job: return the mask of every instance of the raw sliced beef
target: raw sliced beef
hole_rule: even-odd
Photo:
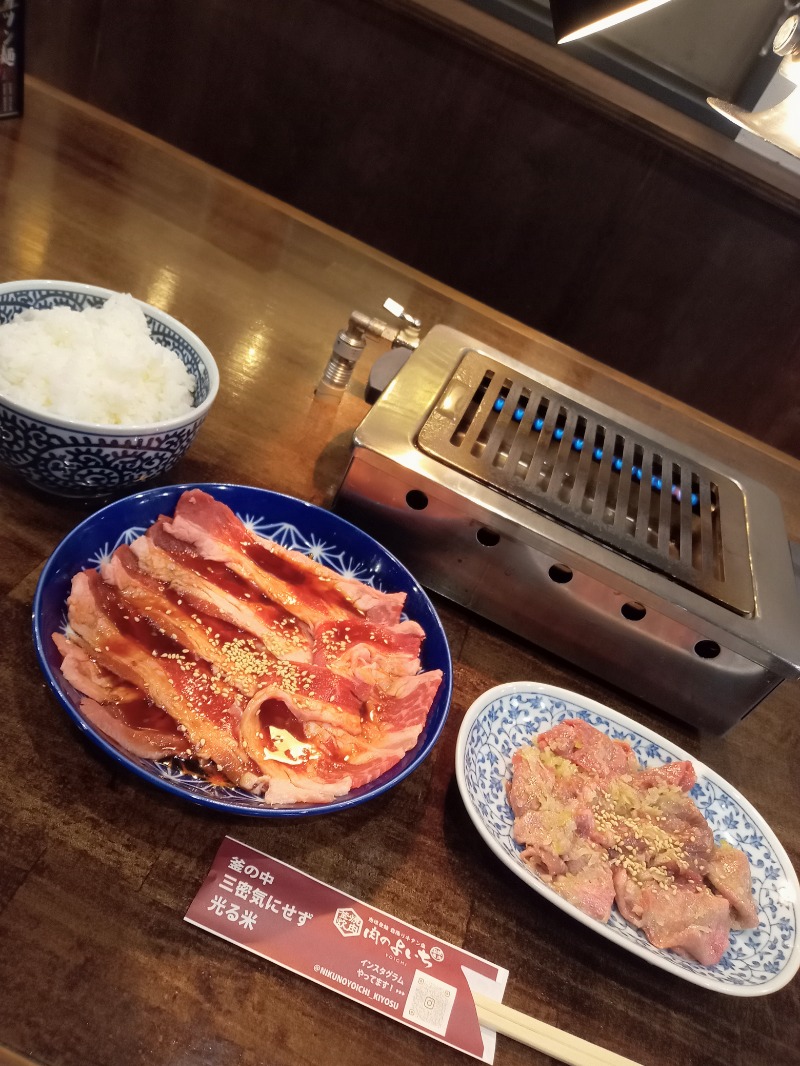
[[[122,545],[99,568],[75,575],[69,602],[69,635],[53,635],[63,656],[62,673],[83,695],[82,712],[96,727],[131,752],[156,758],[179,756],[259,795],[269,804],[324,803],[370,781],[397,763],[417,742],[442,679],[441,671],[420,673],[420,651],[425,632],[413,621],[399,621],[404,594],[385,594],[253,535],[225,505],[194,489],[180,497],[174,518],[163,517],[129,546]]]
[[[143,758],[158,759],[172,756],[186,758],[193,754],[185,736],[179,730],[177,724],[169,715],[146,699],[141,691],[93,662],[86,652],[61,634],[54,634],[54,640],[63,656],[62,674],[84,698],[80,701],[80,708],[85,717],[102,732],[117,742],[126,750]]]
[[[575,764],[579,768],[597,779],[639,769],[638,763],[628,744],[608,737],[580,719],[567,719],[537,738],[539,748],[545,748]]]
[[[268,597],[311,627],[332,619],[367,617],[380,622],[398,621],[405,598],[403,594],[385,594],[353,579],[344,578],[298,552],[289,551],[277,544],[251,534],[228,508],[200,490],[189,490],[179,499],[174,518],[163,522],[164,530],[177,539],[189,544],[205,559],[223,563],[229,569],[254,585]]]
[[[615,892],[612,874],[608,864],[599,859],[587,864],[581,869],[574,873],[567,872],[554,878],[550,885],[558,894],[585,913],[599,921],[607,923],[610,917],[615,899]]]
[[[257,766],[240,750],[236,733],[243,708],[240,693],[217,681],[207,664],[181,651],[176,643],[156,630],[150,623],[136,617],[111,587],[104,583],[96,571],[85,571],[75,575],[68,603],[70,624],[74,635],[69,637],[99,665],[141,690],[148,700],[164,710],[187,736],[193,751],[201,760],[212,762],[233,781],[249,789],[258,789]]]
[[[145,535],[132,543],[130,547],[142,571],[164,582],[195,610],[226,622],[258,638],[267,650],[278,658],[294,661],[310,661],[312,641],[309,627],[223,564],[205,559],[188,545],[169,535],[164,528],[165,519],[160,519]]]
[[[442,679],[441,671],[436,670],[410,677],[404,677],[395,682],[389,692],[378,694],[366,703],[362,731],[356,736],[337,728],[323,725],[314,728],[313,735],[317,744],[328,756],[334,765],[341,764],[343,773],[351,779],[351,788],[357,788],[375,779],[398,762],[416,743]]]
[[[371,621],[342,620],[320,624],[315,630],[313,660],[315,664],[324,665],[337,674],[350,679],[358,693],[365,699],[373,689],[387,690],[395,680],[405,676],[414,676],[420,669],[420,651],[425,633],[417,623],[409,621],[388,625],[378,625]]]
[[[523,848],[521,856],[552,888],[593,918],[607,922],[614,900],[622,917],[641,930],[656,947],[673,950],[709,966],[717,965],[727,949],[731,930],[758,925],[747,857],[726,843],[716,844],[710,827],[688,793],[697,781],[692,763],[684,760],[642,770],[628,744],[612,739],[580,719],[567,719],[536,738],[533,744],[514,753],[507,797],[514,813],[514,838]]]
[[[752,895],[750,870],[747,855],[724,840],[714,850],[707,864],[706,878],[716,891],[727,899],[733,916],[733,927],[742,929],[755,928],[759,923],[758,915]]]
[[[652,884],[642,890],[642,913],[641,927],[648,939],[658,948],[669,949],[694,959],[706,966],[716,966],[728,949],[731,924],[728,903],[722,896],[716,895],[709,889],[678,883],[674,892],[671,887]]]

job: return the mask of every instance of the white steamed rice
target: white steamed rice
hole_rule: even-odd
[[[145,315],[131,296],[119,294],[109,298],[101,308],[88,308],[80,312],[63,307],[25,311],[0,327],[0,396],[43,414],[95,425],[138,426],[161,422],[187,413],[192,408],[195,379],[174,352],[152,341]]]

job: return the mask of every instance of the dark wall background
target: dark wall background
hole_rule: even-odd
[[[378,0],[28,0],[28,71],[234,174],[480,300],[800,458],[800,284],[800,217],[544,79]]]

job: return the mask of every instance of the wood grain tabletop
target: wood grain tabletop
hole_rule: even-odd
[[[725,737],[703,735],[441,598],[435,598],[455,662],[453,699],[445,730],[429,758],[400,785],[371,802],[339,814],[296,820],[236,818],[190,805],[139,780],[81,737],[44,682],[32,647],[29,616],[38,574],[60,539],[99,505],[41,495],[7,471],[0,471],[0,678],[3,696],[0,757],[0,1041],[0,1063],[30,1060],[43,1066],[215,1066],[458,1063],[464,1055],[187,924],[182,919],[226,833],[425,930],[509,969],[506,1003],[647,1066],[789,1066],[800,1063],[800,979],[764,997],[740,998],[705,990],[657,968],[601,937],[534,893],[493,856],[471,825],[455,783],[454,756],[459,723],[475,697],[498,682],[535,679],[577,690],[628,715],[683,747],[741,791],[769,823],[798,868],[800,859],[797,753],[800,742],[800,688],[787,681]],[[313,394],[336,335],[355,308],[376,316],[390,295],[430,326],[443,322],[521,358],[533,332],[183,154],[31,80],[23,119],[0,122],[0,281],[61,277],[131,293],[169,312],[205,340],[221,368],[220,396],[187,455],[159,483],[226,482],[265,487],[329,507],[345,470],[353,431],[368,410],[362,394],[378,346],[369,346],[340,404],[322,403]],[[537,368],[770,485],[782,498],[789,535],[800,540],[800,464],[554,342],[538,347]],[[553,1061],[504,1037],[497,1037],[497,1066]]]

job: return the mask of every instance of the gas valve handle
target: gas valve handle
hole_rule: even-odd
[[[421,320],[414,317],[405,311],[405,309],[395,300],[390,297],[384,301],[383,307],[392,315],[399,320],[420,331],[422,325]]]
[[[346,329],[339,332],[333,346],[332,352],[316,390],[316,395],[341,397],[350,379],[355,363],[365,348],[367,337],[373,337],[391,342],[392,348],[403,348],[413,351],[418,346],[420,339],[421,321],[411,315],[394,299],[388,297],[382,306],[401,324],[396,326],[358,311],[352,312]]]

